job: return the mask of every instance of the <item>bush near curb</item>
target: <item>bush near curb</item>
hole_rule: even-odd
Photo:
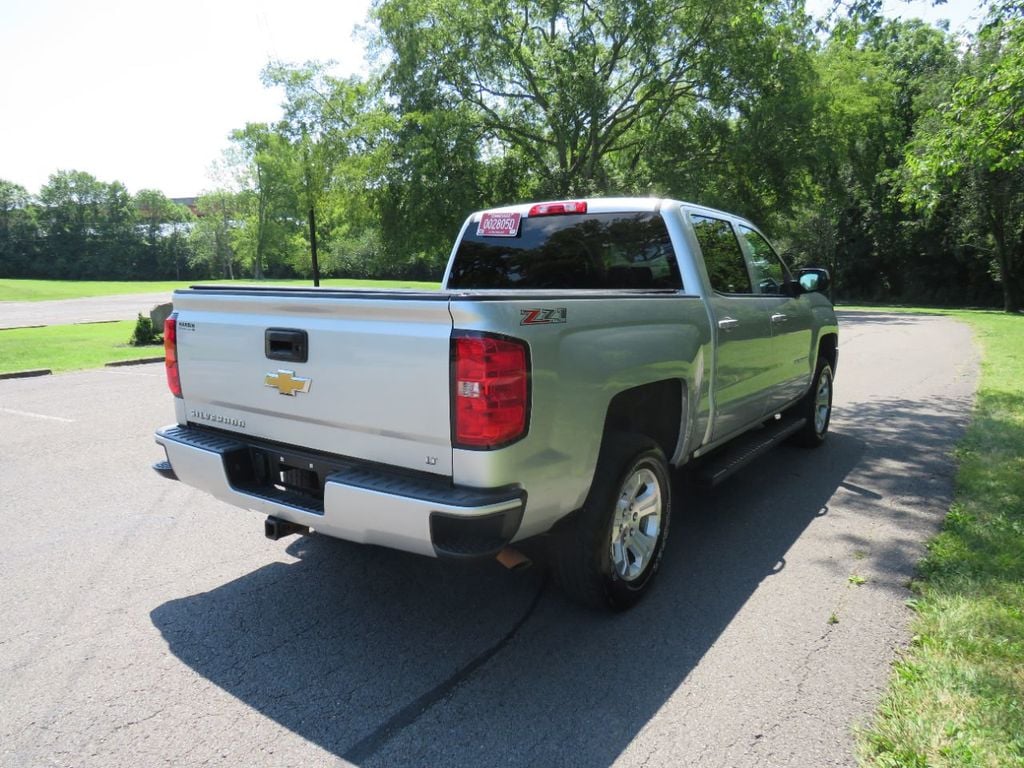
[[[137,319],[131,338],[129,342],[133,347],[145,346],[160,343],[161,337],[155,331],[151,318],[144,316],[139,312]]]

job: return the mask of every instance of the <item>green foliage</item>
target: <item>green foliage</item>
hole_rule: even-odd
[[[159,343],[161,337],[155,330],[151,318],[140,313],[137,318],[129,343],[133,346],[145,346]]]
[[[142,190],[133,197],[139,230],[143,238],[137,259],[137,268],[140,275],[172,274],[177,279],[181,279],[186,266],[186,261],[189,254],[187,236],[190,225],[194,218],[190,210],[184,206],[173,202],[157,190]]]
[[[32,272],[38,256],[38,214],[25,188],[4,180],[0,180],[0,270],[0,274],[28,274]]]
[[[779,58],[777,44],[803,23],[801,15],[790,15],[782,4],[751,0],[692,0],[683,4],[659,0],[562,4],[523,0],[511,4],[484,0],[378,0],[371,11],[377,24],[376,46],[383,61],[385,84],[404,115],[463,107],[479,133],[478,146],[489,155],[522,157],[529,172],[522,185],[535,194],[559,196],[609,192],[627,169],[636,168],[659,136],[658,129],[669,117],[691,116],[699,109],[738,110],[750,93],[764,85]]]
[[[218,190],[200,196],[196,202],[198,216],[188,236],[191,251],[189,261],[191,267],[204,276],[233,279],[241,265],[233,245],[234,234],[242,214],[242,195],[223,190]]]
[[[952,201],[946,201],[935,217],[924,222],[899,195],[893,180],[900,175],[906,146],[921,118],[939,94],[945,93],[958,65],[956,43],[948,34],[917,21],[845,20],[837,24],[815,60],[821,86],[815,129],[820,178],[808,200],[799,206],[792,221],[782,226],[783,242],[798,264],[829,266],[835,279],[834,295],[844,299],[922,301],[938,304],[988,304],[995,298],[987,271],[957,249]]]
[[[368,77],[336,78],[329,63],[270,64],[262,80],[285,94],[277,123],[249,123],[233,133],[218,187],[197,200],[195,217],[151,189],[129,198],[123,186],[73,171],[56,173],[37,198],[9,182],[0,182],[0,276],[77,278],[283,278],[311,276],[314,244],[323,275],[439,279],[461,221],[474,209],[534,199],[594,194],[670,196],[737,211],[767,227],[795,265],[826,266],[833,272],[834,296],[844,300],[919,302],[1019,307],[1024,293],[1024,33],[1020,0],[993,2],[982,30],[967,42],[921,22],[884,20],[877,0],[838,3],[848,16],[816,24],[789,0],[602,0],[573,4],[528,0],[374,0],[365,34],[377,69]]]
[[[300,208],[297,198],[299,169],[294,148],[280,132],[263,123],[251,123],[232,134],[232,140],[237,145],[242,162],[237,167],[244,191],[239,197],[241,218],[232,234],[232,245],[243,263],[249,268],[254,279],[260,279],[265,275],[283,276],[288,273],[287,266],[294,256],[292,249],[295,244],[293,236],[300,226],[294,215]]]
[[[1024,295],[1024,19],[1005,6],[1002,12],[997,9],[960,65],[949,95],[919,120],[913,140],[907,148],[901,199],[934,217],[952,197],[956,202],[960,239],[991,264],[1002,291],[1004,309],[1008,312],[1020,311]]]
[[[96,280],[118,278],[124,279],[187,278],[190,250],[187,235],[192,216],[188,209],[173,203],[156,190],[144,190],[133,198],[119,182],[105,183],[87,173],[76,171],[61,171],[52,175],[35,198],[19,186],[0,180],[0,276],[24,278],[37,277]]]

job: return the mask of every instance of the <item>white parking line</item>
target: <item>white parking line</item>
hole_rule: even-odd
[[[164,374],[149,373],[109,369],[103,369],[102,372],[105,373],[119,375],[150,377],[158,377]]]
[[[72,419],[35,413],[0,407],[0,412],[40,419],[56,421],[66,423],[74,423],[74,419]]]

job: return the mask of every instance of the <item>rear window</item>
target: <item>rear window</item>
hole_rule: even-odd
[[[679,289],[682,285],[673,249],[662,217],[654,212],[546,216],[523,218],[515,237],[478,236],[473,225],[468,227],[456,254],[447,287],[469,289],[513,288],[554,289]]]

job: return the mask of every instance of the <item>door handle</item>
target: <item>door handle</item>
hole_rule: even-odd
[[[308,353],[309,349],[308,336],[306,330],[270,328],[265,330],[265,355],[268,359],[282,361],[303,363],[308,361]]]
[[[739,320],[730,317],[726,317],[718,321],[718,327],[723,330],[727,331],[731,331],[739,325]]]
[[[780,323],[788,321],[788,315],[781,313],[777,313],[770,316],[771,322],[774,323]]]

